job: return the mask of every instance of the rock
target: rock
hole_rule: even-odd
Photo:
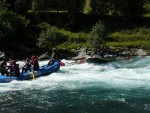
[[[141,56],[146,56],[147,54],[144,50],[140,49],[138,49],[136,53],[136,55]]]
[[[75,51],[75,53],[78,55],[71,58],[73,60],[79,60],[87,58],[86,57],[86,49],[85,48],[81,48],[81,49]]]

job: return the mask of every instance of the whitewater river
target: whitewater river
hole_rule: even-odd
[[[137,57],[130,60],[120,60],[113,63],[98,65],[84,63],[82,64],[78,64],[72,61],[66,60],[62,61],[67,65],[61,68],[58,72],[54,73],[49,76],[41,77],[34,80],[28,81],[15,81],[8,83],[0,84],[0,113],[150,113],[150,57]],[[40,62],[41,65],[46,63],[46,61],[42,61],[44,62]]]

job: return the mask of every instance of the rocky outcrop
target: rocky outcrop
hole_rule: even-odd
[[[136,55],[139,56],[147,56],[148,55],[147,52],[142,49],[138,49],[136,52]]]
[[[79,60],[87,58],[88,56],[86,53],[86,49],[84,48],[82,48],[78,50],[73,51],[77,54],[77,55],[71,58],[73,60]]]

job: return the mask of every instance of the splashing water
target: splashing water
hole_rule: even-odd
[[[62,60],[67,66],[61,67],[59,71],[48,76],[41,77],[37,79],[29,81],[14,81],[10,83],[0,84],[0,113],[42,113],[40,112],[47,113],[149,113],[150,111],[150,57],[136,57],[129,60],[122,60],[111,63],[98,65],[85,63],[81,64],[78,64],[73,61],[67,60]],[[40,66],[48,62],[46,61],[41,61]]]

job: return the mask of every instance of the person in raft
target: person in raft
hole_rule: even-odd
[[[51,64],[55,64],[54,63],[57,59],[57,57],[56,48],[54,48],[53,47],[52,52],[49,58],[50,58],[49,63],[48,61],[48,66],[53,65]]]
[[[25,64],[22,68],[22,73],[25,73],[29,70],[31,70],[31,63],[29,59],[30,58],[26,58]]]
[[[39,69],[39,65],[38,58],[36,56],[32,56],[31,59],[31,63],[33,67],[34,71],[38,71]]]
[[[56,61],[58,61],[60,65],[61,66],[65,66],[65,63],[61,62],[61,61],[58,57],[58,51],[57,53],[56,48],[53,48],[52,51],[51,57],[53,60],[52,64]]]
[[[10,75],[17,76],[17,78],[20,74],[20,71],[19,64],[16,63],[16,60],[12,60],[12,66],[11,64],[12,68],[11,66],[11,71]]]
[[[6,68],[7,64],[6,59],[7,58],[3,57],[3,60],[0,64],[0,71],[2,75],[6,74],[8,77],[8,72]]]

